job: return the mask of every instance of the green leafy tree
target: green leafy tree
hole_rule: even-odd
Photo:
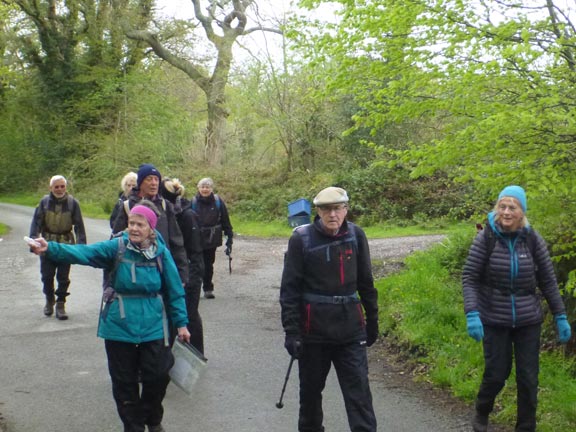
[[[257,5],[254,0],[210,1],[206,2],[207,7],[203,8],[201,0],[191,0],[194,7],[194,12],[197,24],[202,29],[205,38],[215,52],[215,60],[210,72],[206,70],[205,65],[201,62],[190,60],[186,53],[179,53],[174,49],[170,49],[158,35],[143,27],[127,28],[126,33],[130,39],[144,42],[150,46],[156,55],[182,71],[205,93],[208,117],[206,129],[204,155],[206,162],[217,163],[222,160],[222,150],[227,137],[227,119],[230,114],[226,96],[226,87],[228,83],[233,57],[233,46],[241,37],[257,31],[263,31],[281,33],[278,28],[266,27],[262,25],[249,26],[249,20],[248,13],[251,8],[257,11]],[[192,29],[197,26],[193,24]]]
[[[576,132],[575,116],[574,65],[575,27],[567,11],[551,0],[505,3],[498,1],[469,2],[440,0],[420,1],[369,0],[355,3],[339,1],[339,21],[314,27],[310,32],[294,31],[315,62],[334,61],[340,65],[340,72],[328,77],[329,85],[353,95],[360,108],[354,117],[356,127],[370,127],[375,133],[397,125],[409,126],[413,133],[406,136],[405,148],[380,148],[383,155],[392,155],[396,162],[411,168],[414,177],[430,175],[439,171],[448,173],[455,182],[472,182],[481,197],[494,197],[505,184],[521,184],[527,189],[530,201],[530,216],[555,244],[560,264],[569,262],[574,255],[576,232],[567,217],[576,210],[575,144]],[[304,5],[314,7],[321,2],[305,1]],[[575,276],[573,267],[566,272],[573,281]]]

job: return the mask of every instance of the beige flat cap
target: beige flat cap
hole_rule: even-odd
[[[337,187],[328,187],[319,192],[314,199],[313,202],[314,206],[319,206],[332,204],[347,203],[349,200],[347,193],[344,189]]]

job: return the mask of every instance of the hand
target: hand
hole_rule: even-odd
[[[226,249],[225,254],[229,256],[232,252],[232,247],[233,241],[231,237],[228,237],[226,243]]]
[[[191,336],[186,326],[182,327],[180,327],[177,329],[178,333],[178,337],[180,341],[184,341],[185,342],[190,343],[190,338]]]
[[[231,246],[227,246],[225,250],[225,254],[228,256],[230,256],[232,252],[232,248]]]
[[[41,246],[36,246],[30,245],[30,251],[37,255],[41,255],[47,251],[48,247],[48,243],[44,238],[40,237],[37,238],[33,240]]]
[[[468,335],[478,342],[482,340],[484,336],[483,324],[480,319],[479,312],[475,311],[471,311],[466,314]]]
[[[286,334],[285,341],[284,345],[291,357],[298,359],[301,357],[303,350],[303,346],[301,338],[299,335],[290,334]]]
[[[379,335],[378,319],[368,319],[366,323],[366,332],[367,336],[366,341],[366,345],[369,347],[373,345],[377,339]]]
[[[570,325],[567,320],[567,316],[564,314],[559,314],[554,316],[558,332],[559,342],[563,344],[568,342],[571,336],[571,329]]]

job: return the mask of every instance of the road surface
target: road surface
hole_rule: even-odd
[[[69,321],[62,321],[42,315],[44,300],[41,290],[38,257],[30,253],[22,238],[28,231],[33,209],[16,205],[0,204],[0,222],[10,226],[12,230],[0,240],[0,415],[6,432],[102,432],[123,430],[112,398],[103,342],[95,336],[101,289],[101,270],[74,265],[71,274],[71,283],[67,306]],[[296,363],[286,390],[283,409],[276,408],[289,360],[283,346],[283,334],[280,323],[278,297],[283,255],[287,243],[285,239],[259,239],[244,237],[239,233],[234,243],[233,273],[228,275],[228,262],[222,248],[218,250],[215,271],[215,300],[201,300],[200,309],[204,322],[206,355],[209,359],[206,372],[196,385],[196,394],[192,399],[171,383],[166,397],[164,425],[167,431],[238,432],[297,432],[298,394]],[[467,417],[461,413],[451,413],[426,398],[426,394],[400,387],[386,376],[386,368],[380,363],[370,365],[373,397],[380,431],[403,432],[469,431]],[[329,377],[324,396],[325,426],[328,432],[349,432],[342,400],[334,372]],[[108,221],[85,219],[89,243],[108,239]],[[385,258],[398,254],[392,240],[371,241],[372,254]],[[407,251],[419,248],[436,239],[414,240],[407,245]]]

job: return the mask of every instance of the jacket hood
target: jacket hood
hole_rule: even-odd
[[[509,237],[508,233],[503,232],[499,224],[495,221],[496,213],[497,212],[493,211],[487,215],[488,223],[496,236],[502,238]],[[531,229],[530,225],[527,225],[516,232],[518,235],[527,234]]]

